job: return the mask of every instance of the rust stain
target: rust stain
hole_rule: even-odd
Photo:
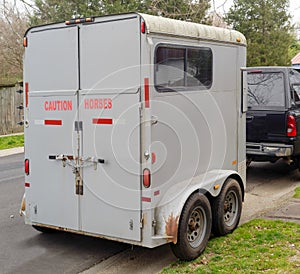
[[[178,226],[179,216],[175,216],[173,215],[175,214],[171,213],[166,221],[165,231],[166,231],[167,236],[171,236],[172,238],[169,239],[169,241],[174,243],[175,245],[177,242]]]
[[[26,202],[25,198],[26,200],[25,194],[26,193],[24,193],[21,204],[20,212],[20,216],[23,216],[24,212],[25,214],[26,206]]]

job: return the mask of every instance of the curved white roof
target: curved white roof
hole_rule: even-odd
[[[177,20],[161,17],[144,14],[139,15],[144,19],[147,29],[147,33],[151,33],[164,34],[175,36],[182,36],[197,39],[209,40],[246,45],[246,39],[244,35],[237,31],[227,29],[218,27],[211,26],[195,23]]]

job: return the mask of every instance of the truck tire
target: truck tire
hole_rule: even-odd
[[[203,194],[199,193],[195,193],[188,199],[182,211],[179,222],[178,230],[177,243],[175,244],[171,244],[171,248],[176,257],[182,260],[191,260],[197,258],[205,249],[211,233],[212,217],[210,204],[207,198]]]
[[[233,232],[238,225],[241,216],[242,206],[242,195],[241,188],[239,184],[235,179],[229,178],[225,183],[222,190],[218,197],[215,198],[212,203],[212,212],[213,216],[212,229],[212,233],[216,236],[220,236],[228,234]]]

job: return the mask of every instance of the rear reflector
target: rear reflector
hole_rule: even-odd
[[[28,82],[26,82],[25,85],[25,106],[27,109],[28,105],[28,100],[29,86]]]
[[[149,197],[142,197],[142,202],[151,202],[151,198]]]
[[[145,108],[149,108],[150,106],[150,101],[149,94],[150,96],[149,92],[150,94],[149,87],[149,78],[145,78],[144,81],[144,94]]]
[[[24,168],[26,176],[27,175],[29,175],[29,170],[30,172],[29,165],[29,159],[25,159],[24,164]]]
[[[150,170],[146,168],[145,170],[144,168],[143,175],[143,184],[145,188],[149,188],[151,184],[151,177]]]
[[[113,124],[113,119],[109,118],[94,118],[92,121],[93,124]]]
[[[25,187],[30,187],[30,183],[26,182],[25,183]]]
[[[44,125],[62,125],[62,120],[45,120],[44,123]]]
[[[295,117],[292,115],[288,115],[287,118],[287,136],[290,137],[296,137],[297,134],[296,123]]]

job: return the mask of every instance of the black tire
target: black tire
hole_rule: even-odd
[[[55,233],[56,231],[57,230],[41,226],[33,225],[32,226],[33,228],[38,231],[44,233]]]
[[[176,257],[182,260],[191,260],[196,258],[203,252],[206,247],[211,233],[212,219],[211,207],[209,201],[203,194],[199,193],[195,193],[188,199],[182,211],[179,223],[177,240],[177,244],[171,244],[172,250]]]
[[[225,183],[222,190],[218,197],[215,198],[212,203],[212,210],[213,218],[212,229],[212,233],[216,236],[220,236],[228,234],[233,232],[238,225],[241,216],[242,206],[242,193],[241,188],[237,181],[229,177]]]

